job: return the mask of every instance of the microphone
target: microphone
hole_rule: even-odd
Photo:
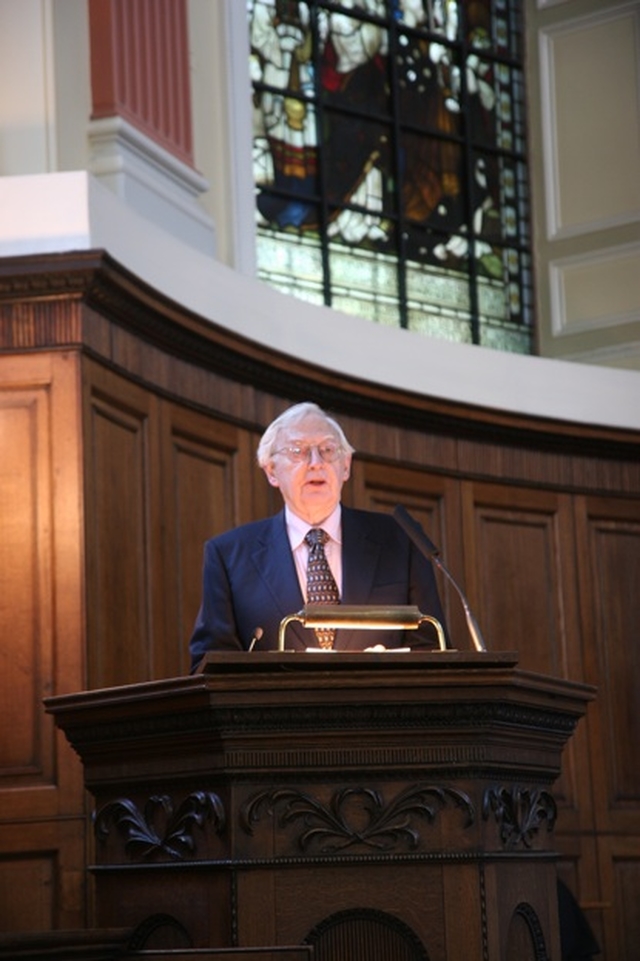
[[[395,520],[422,554],[429,560],[434,563],[450,582],[456,591],[462,603],[469,633],[476,650],[482,652],[486,652],[486,646],[478,625],[471,611],[466,597],[452,575],[439,557],[439,550],[425,533],[422,527],[409,513],[402,505],[398,505],[394,508],[393,515]]]
[[[252,652],[256,644],[262,637],[264,632],[262,627],[258,626],[254,629],[252,639],[248,648],[248,652]]]

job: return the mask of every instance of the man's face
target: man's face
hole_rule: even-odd
[[[329,443],[339,444],[338,439],[322,416],[311,414],[289,428],[280,431],[276,445],[276,452],[264,469],[270,484],[279,488],[285,503],[293,512],[313,526],[319,525],[330,515],[340,500],[342,486],[350,474],[351,454],[341,450],[334,461],[324,461],[317,448]],[[308,457],[296,462],[287,452],[287,448],[310,448]]]

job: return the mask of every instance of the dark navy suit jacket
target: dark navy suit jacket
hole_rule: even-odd
[[[277,649],[279,625],[282,619],[301,610],[304,605],[282,511],[275,516],[238,527],[206,542],[204,551],[202,601],[190,642],[193,670],[208,650],[247,650],[258,627],[263,633],[254,650]],[[422,613],[433,616],[444,626],[444,617],[431,563],[420,554],[393,518],[387,514],[342,507],[342,536],[343,604],[394,605],[415,604]],[[415,632],[338,629],[334,645],[335,649],[356,651],[374,645],[424,647],[437,647],[437,634],[427,621]],[[293,621],[286,627],[286,649],[303,650],[316,644],[314,632]]]

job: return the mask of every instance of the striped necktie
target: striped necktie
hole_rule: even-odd
[[[339,604],[339,591],[330,569],[323,545],[329,540],[329,536],[322,528],[311,528],[305,536],[305,542],[310,546],[307,571],[307,603],[312,605]],[[318,643],[321,648],[332,648],[335,636],[335,629],[316,629],[316,635]]]

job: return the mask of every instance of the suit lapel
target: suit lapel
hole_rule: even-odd
[[[253,554],[253,560],[267,590],[278,620],[290,614],[296,613],[303,607],[304,603],[285,525],[284,510],[271,519],[263,534],[256,544]],[[287,629],[287,637],[293,632],[303,646],[307,645],[308,639],[303,628],[294,621]]]
[[[366,604],[369,599],[380,552],[383,545],[371,537],[357,512],[342,507],[342,534],[343,590],[342,603],[347,604]],[[342,650],[361,646],[360,632],[351,628],[338,631],[337,644]]]
[[[357,512],[343,507],[342,514],[342,530],[343,546],[342,550],[343,570],[343,604],[365,604],[369,598],[382,545],[370,535]]]

